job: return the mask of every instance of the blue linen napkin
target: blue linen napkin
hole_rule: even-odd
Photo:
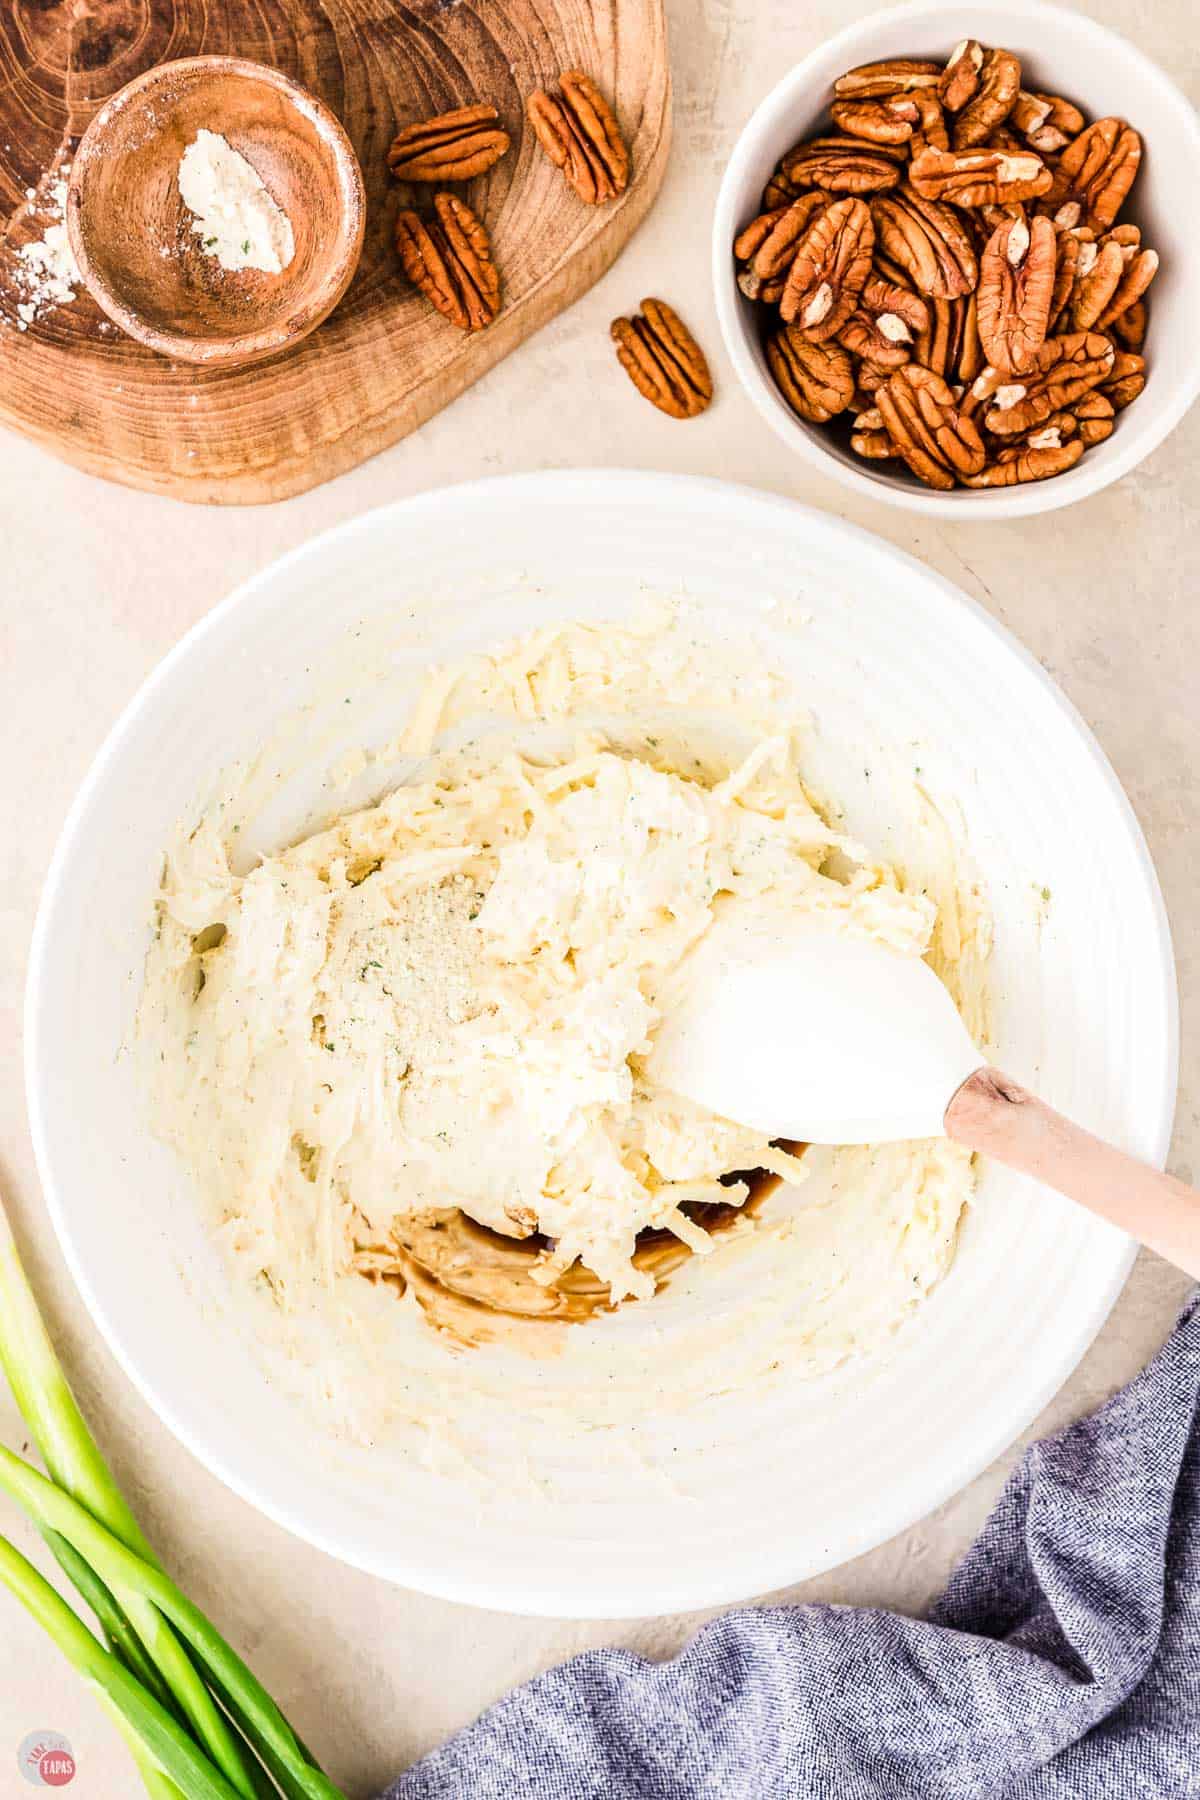
[[[1135,1381],[1092,1416],[1031,1447],[927,1620],[824,1604],[737,1610],[709,1624],[675,1659],[658,1667],[621,1649],[584,1653],[516,1690],[394,1783],[384,1800],[786,1800],[1180,1800],[1200,1797],[1200,1293],[1196,1294],[1160,1354]]]

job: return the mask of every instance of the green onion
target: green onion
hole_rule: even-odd
[[[93,1612],[110,1647],[106,1650],[18,1552],[0,1538],[0,1576],[97,1688],[123,1729],[152,1800],[263,1800],[279,1791],[289,1800],[343,1800],[246,1665],[191,1602],[172,1583],[145,1538],[93,1440],[55,1355],[0,1207],[0,1363],[48,1472],[48,1479],[0,1445],[0,1485],[22,1505]]]
[[[188,1800],[236,1800],[236,1791],[213,1767],[194,1742],[87,1629],[40,1573],[5,1539],[0,1536],[0,1581],[15,1594],[85,1679],[100,1691],[136,1733],[148,1763],[167,1777]]]

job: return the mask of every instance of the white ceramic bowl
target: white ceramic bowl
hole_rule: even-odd
[[[27,1001],[27,1095],[39,1166],[61,1244],[90,1310],[130,1378],[171,1429],[232,1488],[305,1539],[376,1574],[454,1599],[548,1615],[630,1616],[722,1602],[775,1588],[870,1548],[941,1502],[1002,1451],[1060,1385],[1098,1329],[1131,1264],[1130,1241],[1062,1200],[999,1168],[987,1170],[950,1274],[887,1355],[812,1381],[726,1397],[652,1421],[671,1478],[646,1490],[609,1444],[575,1452],[567,1496],[550,1506],[502,1489],[481,1509],[477,1489],[421,1466],[386,1474],[368,1451],[329,1457],[257,1367],[183,1175],[144,1129],[129,1039],[164,846],[175,823],[199,814],[219,769],[255,755],[276,725],[306,708],[281,836],[322,808],[321,776],[349,744],[388,742],[425,663],[564,616],[610,618],[638,607],[647,587],[689,594],[716,626],[757,635],[815,705],[817,737],[856,777],[838,786],[853,830],[876,832],[868,814],[889,747],[960,806],[996,912],[996,1041],[1003,1064],[1095,1129],[1157,1163],[1167,1149],[1176,1076],[1175,988],[1165,915],[1143,840],[1110,768],[1085,726],[1035,662],[981,610],[920,564],[838,519],[734,486],[651,473],[531,474],[433,492],[351,521],[277,562],[207,616],[162,663],[115,726],[72,809],[47,881],[33,946]],[[645,1381],[656,1380],[654,1307],[620,1315],[645,1348]],[[716,1258],[697,1287],[704,1305],[729,1281]],[[356,646],[393,645],[357,673]]]
[[[1196,113],[1167,75],[1131,43],[1074,10],[1030,0],[978,5],[920,0],[876,13],[827,41],[782,78],[755,111],[736,143],[718,197],[713,224],[712,271],[720,326],[738,378],[760,412],[787,446],[820,470],[863,494],[915,511],[957,518],[1021,516],[1062,507],[1101,490],[1137,465],[1168,435],[1200,392],[1200,363],[1195,344],[1195,321],[1200,315],[1200,241],[1187,222],[1195,212],[1194,189],[1200,177],[1200,125]],[[1071,97],[1093,119],[1112,113],[1126,118],[1143,134],[1145,157],[1123,216],[1141,225],[1145,242],[1161,254],[1160,270],[1149,296],[1146,388],[1119,417],[1113,435],[1060,477],[1008,489],[939,493],[909,475],[860,459],[827,429],[805,423],[786,405],[771,376],[760,341],[757,309],[737,289],[731,246],[735,236],[759,211],[762,190],[784,152],[826,122],[832,83],[849,68],[892,55],[940,58],[967,36],[1017,52],[1029,86]]]

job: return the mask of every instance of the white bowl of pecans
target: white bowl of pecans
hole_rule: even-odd
[[[717,200],[713,240],[714,285],[721,328],[738,377],[763,416],[798,454],[859,492],[928,514],[1014,516],[1058,508],[1096,492],[1133,468],[1169,434],[1200,391],[1194,320],[1200,315],[1200,250],[1187,223],[1200,170],[1200,120],[1172,82],[1133,45],[1077,13],[1037,0],[949,7],[934,0],[881,11],[828,41],[788,74],[761,104],[738,139]]]

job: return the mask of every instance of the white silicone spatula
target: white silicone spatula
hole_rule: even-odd
[[[833,916],[749,909],[730,901],[678,972],[647,1063],[655,1083],[770,1136],[824,1144],[875,1143],[943,1134],[1039,1179],[1128,1232],[1192,1275],[1200,1279],[1200,1193],[1090,1135],[984,1062],[940,979],[924,962],[847,932]]]

